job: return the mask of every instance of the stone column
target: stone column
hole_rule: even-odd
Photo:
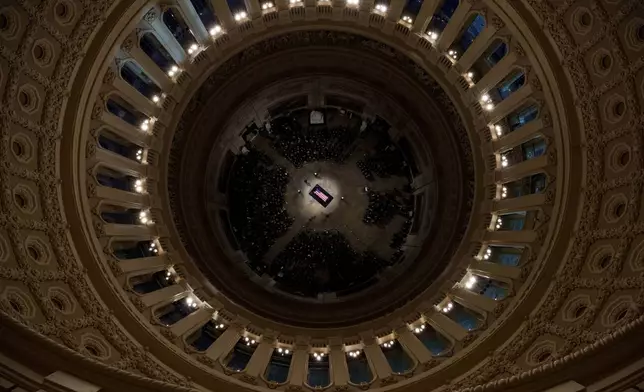
[[[348,384],[349,380],[349,374],[347,365],[346,360],[346,354],[344,350],[342,345],[337,342],[331,342],[329,356],[330,365],[333,385],[337,386],[344,385]]]
[[[149,308],[156,306],[164,302],[170,303],[177,297],[181,294],[187,291],[187,289],[181,281],[179,283],[145,294],[140,297],[141,301]]]
[[[130,47],[123,46],[125,51],[133,58],[146,73],[163,91],[168,92],[172,89],[174,83],[167,74],[167,70],[163,70],[157,66],[157,64],[139,47],[138,42],[134,43],[134,40],[139,39],[135,36],[130,38],[131,42],[127,45]]]
[[[387,13],[387,20],[391,22],[396,23],[400,20],[405,4],[405,0],[391,0]]]
[[[140,134],[150,138],[150,134],[143,131],[131,124],[126,122],[119,117],[116,116],[104,109],[101,115],[100,120],[101,121],[110,127],[121,131],[126,134],[130,134],[135,135]]]
[[[462,72],[467,71],[483,54],[495,37],[497,31],[497,28],[488,20],[485,27],[468,48],[458,59],[457,64],[458,69]]]
[[[378,378],[383,379],[391,375],[392,371],[390,366],[381,348],[375,340],[372,337],[368,344],[365,342],[364,352],[368,360],[372,367],[375,371]]]
[[[107,187],[107,186],[98,185],[96,188],[96,195],[100,200],[105,200],[119,204],[124,203],[131,207],[138,207],[140,208],[146,205],[145,200],[147,199],[146,195],[133,192],[124,191],[119,189]]]
[[[533,230],[521,230],[519,231],[489,231],[484,235],[484,239],[490,243],[494,244],[505,243],[520,243],[525,244],[533,242],[536,238],[536,232]]]
[[[127,236],[136,237],[152,236],[152,232],[149,226],[143,225],[124,225],[117,223],[104,223],[103,227],[106,236],[111,237]]]
[[[121,224],[105,223],[103,227],[106,236],[110,237],[127,236],[151,236],[152,234],[150,227],[145,225],[137,225]]]
[[[105,149],[101,148],[96,148],[96,161],[108,164],[109,166],[129,174],[133,174],[136,176],[143,176],[146,171],[145,165],[131,159],[129,159]],[[142,131],[137,133],[142,134]]]
[[[162,19],[162,15],[150,22],[150,24],[157,34],[157,37],[162,44],[177,64],[181,64],[187,59],[187,54],[181,44],[177,41],[163,21]]]
[[[177,322],[170,327],[172,333],[177,336],[182,336],[188,332],[195,329],[195,327],[202,326],[206,324],[212,318],[213,310],[207,307],[203,306],[202,307]]]
[[[144,114],[149,117],[154,117],[159,111],[159,107],[147,97],[143,95],[137,90],[123,79],[119,76],[115,77],[112,83],[113,87],[120,92],[120,96],[127,101]]]
[[[206,351],[206,355],[212,359],[216,361],[225,356],[232,350],[240,338],[241,336],[241,328],[232,325],[222,333],[217,339]]]
[[[490,312],[494,310],[497,306],[498,302],[491,298],[481,295],[460,287],[450,289],[450,294],[460,303],[467,308],[474,310],[480,310],[486,312]]]
[[[455,322],[445,315],[439,312],[435,312],[428,317],[429,322],[439,328],[436,329],[443,331],[446,334],[458,341],[462,340],[466,337],[468,332],[462,326]]]
[[[446,52],[452,44],[466,21],[466,19],[472,6],[470,2],[466,0],[461,0],[447,25],[439,37],[437,43],[439,52]],[[457,55],[462,55],[462,52]]]
[[[494,108],[488,115],[488,123],[495,123],[501,120],[524,103],[527,98],[533,93],[533,89],[531,85],[528,84],[524,85],[501,102],[495,104]]]
[[[119,266],[123,271],[125,273],[130,273],[138,271],[151,270],[160,270],[164,269],[169,262],[166,254],[161,255],[149,257],[144,257],[140,258],[123,260],[118,262]]]
[[[419,12],[414,21],[412,28],[412,32],[423,34],[428,26],[439,5],[440,0],[425,0],[422,4]]]
[[[214,11],[218,19],[221,24],[223,29],[229,32],[233,30],[237,27],[235,22],[231,11],[226,1],[227,0],[210,0]]]
[[[291,360],[291,366],[289,384],[299,386],[304,385],[307,379],[307,368],[309,357],[309,349],[308,345],[297,345],[294,350]]]
[[[432,357],[431,353],[419,339],[406,326],[397,329],[396,332],[397,338],[401,345],[402,345],[414,356],[419,363],[424,363],[430,361]]]
[[[274,345],[275,341],[274,337],[263,337],[261,341],[253,353],[251,358],[247,364],[245,372],[251,376],[258,377],[263,374],[269,363],[274,349]]]
[[[198,14],[190,0],[177,0],[177,3],[181,10],[186,23],[197,41],[197,43],[203,46],[210,44],[211,40],[208,30],[213,26],[204,26]]]
[[[494,203],[494,210],[524,210],[540,206],[545,203],[545,196],[542,192],[541,194],[532,194],[514,198],[500,200]]]
[[[536,118],[514,131],[503,135],[496,140],[494,140],[492,145],[494,151],[500,151],[498,150],[514,147],[528,140],[544,128],[543,120],[540,118]],[[508,132],[508,129],[503,131]]]
[[[544,155],[525,161],[519,163],[495,172],[495,180],[497,181],[506,182],[525,177],[525,176],[540,172],[548,165],[548,157],[544,153]]]
[[[254,20],[262,17],[262,12],[259,0],[245,0],[246,6],[248,10],[248,13],[251,19]]]
[[[521,272],[520,268],[516,267],[493,263],[482,261],[474,260],[469,266],[469,270],[474,273],[477,274],[477,273],[485,276],[515,279],[519,278]]]
[[[476,95],[481,95],[495,86],[507,76],[518,59],[516,52],[510,51],[481,78],[472,88],[473,93]]]

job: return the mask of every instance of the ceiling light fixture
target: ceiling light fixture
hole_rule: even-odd
[[[388,8],[388,6],[384,4],[379,4],[375,5],[375,10],[383,14],[387,12]]]
[[[235,21],[239,22],[247,18],[247,14],[245,11],[241,11],[237,13],[236,13],[234,17]]]
[[[197,53],[198,49],[199,51],[199,46],[196,44],[192,44],[188,49],[188,53],[192,55],[193,54]]]
[[[174,64],[168,72],[168,76],[172,77],[170,78],[177,76],[180,72],[180,70],[178,66],[175,65]]]
[[[222,32],[222,27],[218,25],[214,25],[210,30],[209,32],[212,37],[216,36]]]

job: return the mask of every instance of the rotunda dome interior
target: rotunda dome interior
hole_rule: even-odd
[[[0,185],[0,386],[1,391],[333,391],[472,392],[476,391],[627,392],[643,389],[644,247],[642,187],[644,183],[644,4],[633,0],[0,0]]]

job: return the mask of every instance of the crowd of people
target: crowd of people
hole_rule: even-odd
[[[252,146],[257,135],[268,138],[273,149],[298,168],[308,163],[320,161],[344,162],[357,150],[365,155],[357,164],[365,178],[375,182],[375,176],[382,178],[393,176],[410,177],[410,171],[404,156],[392,142],[387,131],[388,124],[380,119],[370,123],[360,120],[346,123],[331,121],[335,125],[311,124],[295,115],[285,115],[274,119],[263,127],[249,126],[243,134],[246,144],[236,159],[229,174],[228,195],[230,225],[240,249],[246,254],[250,266],[260,275],[266,273],[276,281],[278,287],[297,295],[314,297],[321,293],[335,292],[341,295],[359,290],[371,284],[383,269],[399,261],[403,255],[403,245],[410,229],[413,206],[409,182],[401,188],[386,192],[368,191],[368,203],[363,216],[363,224],[385,227],[399,214],[406,220],[400,229],[390,240],[389,246],[394,250],[392,258],[367,251],[356,251],[344,234],[337,230],[315,230],[306,227],[300,230],[272,260],[265,260],[265,256],[278,239],[286,234],[295,221],[287,212],[285,197],[290,174],[265,153]]]
[[[272,159],[260,151],[250,148],[247,153],[239,156],[234,164],[230,178],[229,192],[229,206],[231,226],[239,245],[246,253],[251,264],[261,265],[262,259],[265,254],[280,236],[286,232],[293,222],[293,218],[289,216],[286,210],[284,197],[289,179],[289,175],[285,169],[274,163]]]
[[[396,214],[407,217],[412,210],[411,198],[399,191],[395,190],[391,192],[378,192],[371,190],[367,193],[369,201],[367,208],[363,217],[364,224],[371,224],[383,227],[390,223],[393,218]]]
[[[387,178],[392,176],[409,177],[411,172],[401,152],[392,143],[382,148],[377,150],[363,159],[357,162],[358,167],[368,180],[373,180],[373,174],[374,174],[382,178]]]
[[[370,252],[357,252],[351,245],[346,237],[338,231],[332,230],[317,231],[313,230],[303,230],[294,237],[291,241],[276,257],[270,264],[269,270],[279,286],[299,295],[313,297],[320,293],[341,291],[367,282],[390,263]]]
[[[270,136],[273,140],[273,145],[277,151],[287,159],[296,167],[301,167],[307,163],[318,161],[325,161],[342,162],[348,154],[348,150],[352,145],[359,130],[346,128],[342,126],[336,127],[329,127],[322,125],[303,126],[296,118],[287,116],[276,119],[271,122]]]

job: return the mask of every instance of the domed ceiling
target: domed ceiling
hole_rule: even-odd
[[[639,0],[556,1],[552,0],[491,1],[241,1],[229,0],[144,1],[8,0],[0,4],[0,129],[2,133],[0,177],[0,313],[3,325],[0,352],[44,375],[61,370],[109,390],[277,390],[536,391],[570,380],[589,386],[609,369],[640,356],[644,301],[642,213],[642,132],[644,125],[644,10]]]
[[[441,87],[411,61],[388,46],[351,34],[326,31],[310,31],[281,35],[248,48],[225,63],[207,79],[188,105],[173,141],[172,161],[169,165],[171,205],[179,231],[192,257],[200,263],[217,289],[224,291],[228,298],[266,317],[296,325],[351,325],[398,308],[432,285],[456,251],[466,230],[473,198],[473,164],[467,135],[455,108]],[[424,226],[413,246],[418,252],[389,273],[387,280],[352,295],[305,302],[292,296],[267,297],[267,290],[248,282],[248,275],[222,250],[212,226],[223,225],[217,209],[210,215],[203,212],[218,199],[219,190],[211,189],[223,171],[215,167],[204,172],[203,167],[223,165],[222,145],[227,139],[236,148],[234,136],[219,134],[228,130],[237,135],[243,130],[233,128],[244,118],[255,115],[254,110],[270,97],[277,104],[298,90],[305,94],[309,88],[315,88],[317,93],[333,97],[344,96],[357,105],[376,102],[370,110],[396,124],[398,132],[410,132],[422,159],[418,163],[427,179],[415,186],[425,188],[427,196],[418,225]],[[355,225],[349,211],[356,209],[366,210],[367,196],[352,192],[352,187],[364,194],[363,187],[386,191],[387,183],[351,176],[352,164],[346,162],[325,170],[318,166],[330,160],[313,159],[309,166],[287,172],[287,176],[306,176],[327,186],[336,197],[316,221],[300,215],[307,213],[294,205],[299,198],[291,198],[292,208],[284,219],[294,228],[284,236],[295,235],[298,225],[320,230],[324,227],[340,232],[340,236],[365,236],[365,225]],[[334,182],[323,182],[326,174],[344,180],[344,188],[334,188]],[[260,238],[272,231],[267,223],[261,224]],[[297,190],[292,187],[281,192],[288,200]],[[358,148],[366,143],[364,135],[353,142]],[[337,215],[325,226],[326,214]],[[258,139],[245,144],[250,147],[260,145]],[[379,262],[372,260],[362,263],[367,266]],[[359,159],[357,151],[348,161]],[[343,148],[350,148],[352,143],[346,141]],[[275,148],[269,147],[269,153],[275,154]],[[341,208],[329,213],[337,204]],[[427,149],[418,148],[421,141]],[[390,241],[379,237],[375,241]],[[395,162],[402,167],[404,161]]]

